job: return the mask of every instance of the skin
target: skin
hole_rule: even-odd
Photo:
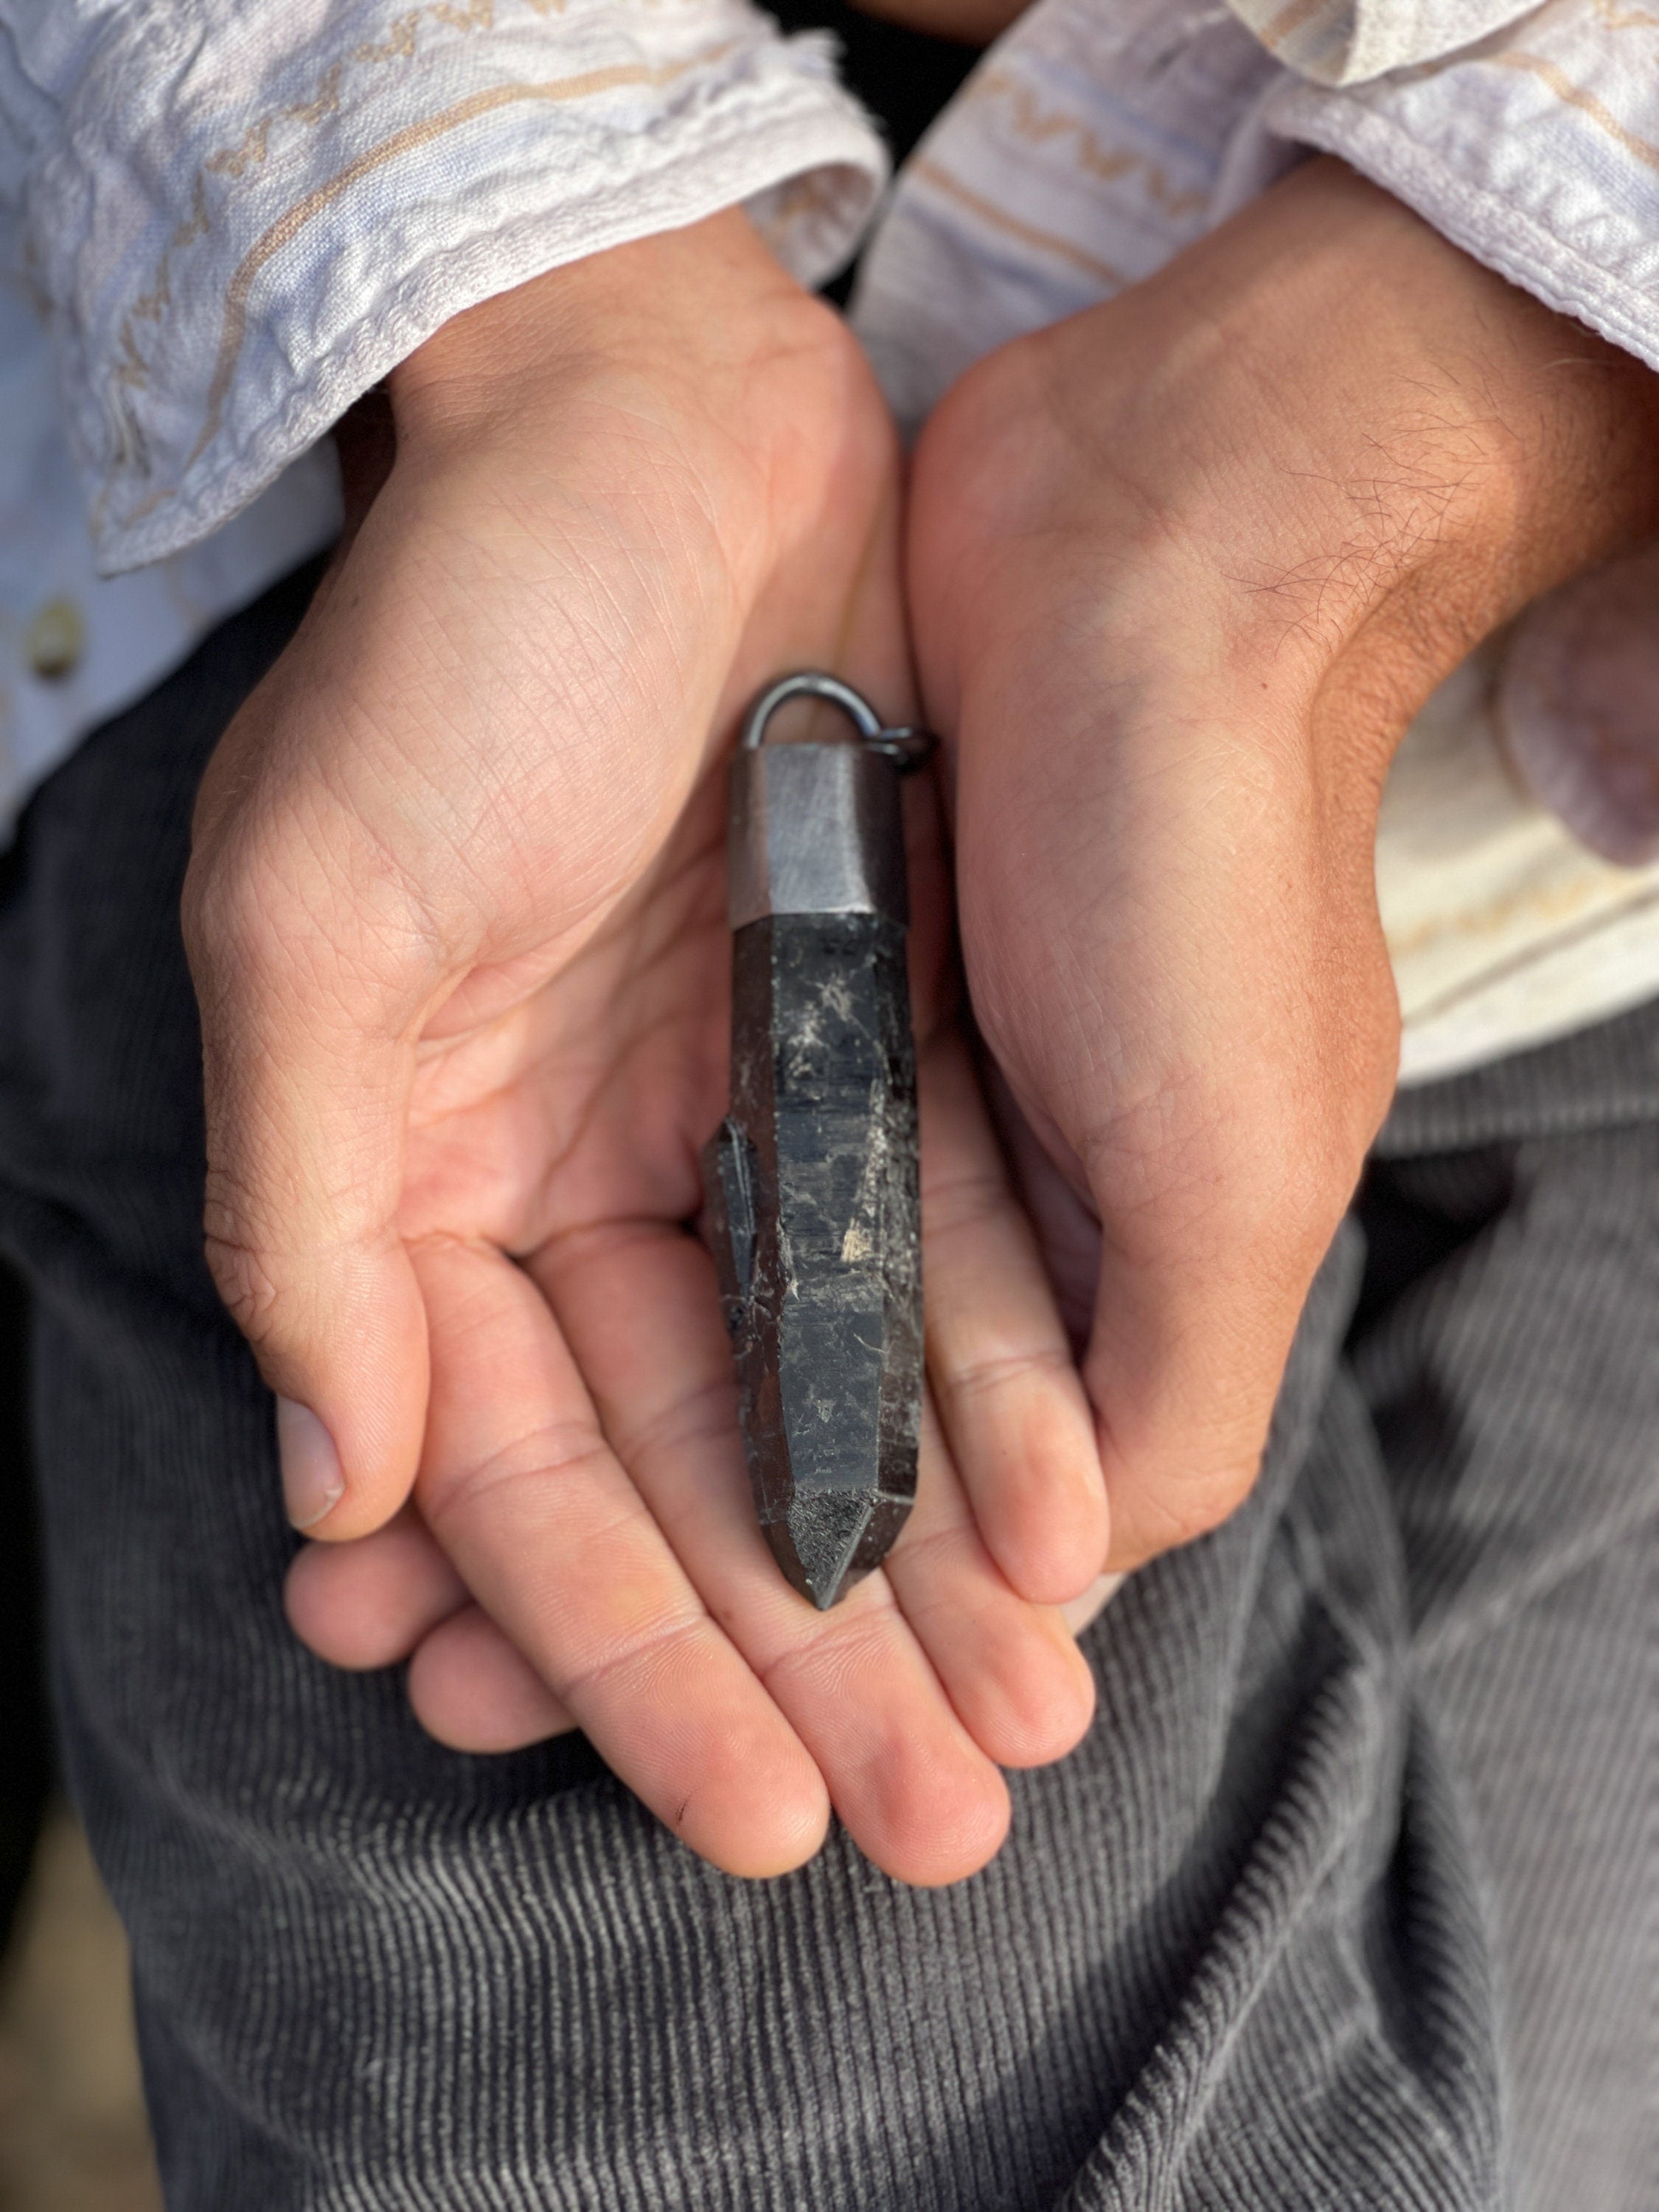
[[[1310,162],[1147,284],[991,356],[962,380],[930,421],[917,454],[908,546],[908,599],[927,713],[953,739],[959,919],[973,1006],[1004,1086],[1007,1134],[1082,1360],[1112,1503],[1111,1565],[1124,1570],[1216,1526],[1249,1491],[1297,1318],[1389,1100],[1398,1059],[1398,1012],[1376,908],[1373,857],[1378,799],[1390,755],[1414,708],[1476,642],[1542,590],[1659,526],[1659,380],[1471,261],[1396,202],[1331,160]]]
[[[953,1450],[930,1419],[921,1504],[888,1567],[827,1616],[784,1586],[752,1523],[712,1265],[684,1225],[698,1206],[697,1151],[724,1108],[730,951],[724,915],[724,759],[742,703],[781,666],[831,665],[900,714],[911,704],[900,606],[896,455],[868,369],[837,317],[799,292],[737,213],[560,271],[456,319],[392,380],[396,458],[295,641],[228,732],[202,787],[184,921],[204,1024],[210,1261],[272,1386],[293,1516],[321,1540],[295,1567],[289,1607],[301,1634],[337,1662],[374,1665],[409,1653],[415,1711],[446,1741],[484,1749],[580,1724],[628,1784],[693,1848],[733,1873],[780,1872],[815,1851],[832,1808],[876,1863],[915,1883],[958,1879],[996,1850],[1009,1814],[1000,1768],[1054,1758],[1087,1726],[1093,1685],[1058,1611],[1098,1572],[1106,1522],[1093,1431],[1050,1294],[951,1028],[947,887],[925,787],[915,794],[915,995],[923,1042],[927,1261],[937,1303],[958,1321],[931,1370]],[[1053,1476],[1023,1593],[986,1547],[967,1498],[1034,1455]]]
[[[1370,878],[1376,796],[1397,732],[1439,675],[1530,595],[1655,526],[1653,380],[1462,257],[1387,198],[1325,161],[1310,166],[1152,283],[981,363],[939,410],[918,453],[907,556],[908,601],[928,715],[948,737],[963,942],[1006,1151],[994,1141],[952,1015],[937,829],[915,822],[932,1419],[919,1509],[889,1568],[823,1620],[783,1588],[749,1524],[710,1269],[681,1225],[696,1206],[695,1149],[720,1112],[725,1044],[717,770],[742,701],[781,665],[827,664],[904,710],[896,465],[879,404],[840,326],[781,278],[735,216],[556,273],[449,325],[392,380],[396,462],[298,639],[228,734],[204,790],[185,922],[203,1005],[210,1125],[210,1257],[277,1392],[295,1496],[314,1507],[319,1468],[343,1484],[292,1571],[290,1617],[315,1650],[346,1666],[408,1657],[415,1710],[447,1742],[501,1748],[576,1723],[689,1844],[735,1873],[775,1872],[811,1855],[831,1805],[877,1863],[910,1881],[957,1879],[995,1850],[1007,1815],[998,1767],[1060,1756],[1088,1723],[1090,1686],[1054,1601],[1083,1612],[1095,1576],[1209,1528],[1249,1490],[1294,1320],[1389,1095],[1396,1024]]]
[[[1024,10],[1012,0],[854,0],[860,12],[896,22],[907,28],[973,45],[988,45]]]

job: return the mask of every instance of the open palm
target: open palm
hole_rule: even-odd
[[[879,404],[840,325],[786,283],[735,218],[622,253],[657,258],[626,295],[685,316],[668,334],[610,326],[603,361],[547,342],[572,330],[571,279],[515,356],[524,295],[478,311],[405,375],[398,465],[295,645],[229,733],[204,789],[188,915],[208,1050],[210,1256],[287,1412],[289,1456],[337,1457],[344,1488],[317,1522],[329,1538],[295,1563],[290,1611],[313,1647],[345,1664],[412,1655],[410,1696],[435,1734],[482,1749],[580,1724],[624,1779],[692,1845],[732,1871],[772,1872],[811,1854],[832,1805],[872,1858],[911,1881],[954,1879],[995,1850],[1008,1810],[997,1765],[1055,1757],[1087,1723],[1090,1683],[1061,1617],[1036,1598],[1069,1597],[1098,1565],[1098,1478],[1087,1420],[1028,1235],[1009,1204],[960,1052],[940,1024],[948,967],[944,879],[919,823],[916,896],[934,1371],[945,1416],[925,1437],[921,1504],[889,1565],[824,1617],[785,1586],[753,1523],[712,1265],[684,1225],[697,1208],[696,1152],[722,1110],[728,1026],[722,745],[748,693],[785,666],[824,664],[901,708],[907,672],[897,605],[894,453]],[[979,1534],[957,1462],[1024,1591],[1017,1593]],[[706,313],[712,283],[733,295],[726,317]],[[702,256],[681,291],[667,263]]]

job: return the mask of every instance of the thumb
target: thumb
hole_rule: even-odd
[[[366,911],[353,870],[324,866],[309,840],[199,840],[185,890],[184,933],[201,1011],[207,1132],[206,1255],[217,1286],[274,1391],[285,1500],[290,1520],[315,1537],[352,1539],[380,1526],[403,1504],[415,1478],[425,1422],[428,1358],[424,1308],[397,1224],[409,1097],[414,1071],[413,1026],[388,949],[403,933]]]
[[[1218,1250],[1200,1267],[1145,1259],[1136,1262],[1109,1243],[1103,1255],[1095,1322],[1085,1363],[1085,1382],[1095,1413],[1110,1508],[1109,1568],[1122,1571],[1214,1528],[1241,1504],[1254,1485],[1294,1331],[1319,1255],[1279,1255],[1252,1267],[1245,1251],[1236,1250],[1228,1267]]]
[[[1393,1087],[1398,1033],[1391,984],[1379,940],[1370,960],[1354,958],[1321,1043],[1297,1033],[1293,989],[1269,990],[1249,1018],[1243,975],[1221,979],[1212,1066],[1203,1072],[1192,1061],[1135,1109],[1123,1104],[1088,1164],[1102,1236],[1093,1321],[1084,1364],[1085,1386],[1094,1408],[1112,1514],[1109,1566],[1122,1571],[1218,1527],[1253,1488],[1304,1301],[1347,1208]],[[1248,913],[1238,915],[1239,933],[1262,969],[1271,968],[1267,927],[1249,928]]]

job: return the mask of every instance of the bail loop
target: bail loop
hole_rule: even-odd
[[[901,774],[910,771],[927,759],[937,741],[928,732],[906,726],[885,726],[872,705],[854,688],[825,672],[797,672],[776,681],[760,696],[746,717],[740,738],[740,750],[758,750],[764,742],[766,727],[773,714],[790,699],[799,696],[814,696],[839,707],[853,722],[866,747],[888,759]]]

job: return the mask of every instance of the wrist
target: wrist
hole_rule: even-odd
[[[1471,260],[1397,202],[1332,160],[1307,166],[1146,284],[991,357],[963,380],[930,424],[918,463],[917,508],[950,521],[967,496],[984,518],[971,538],[1066,539],[1114,634],[1167,635],[1169,607],[1223,665],[1241,702],[1265,684],[1310,727],[1334,723],[1386,752],[1417,703],[1477,642],[1543,589],[1659,526],[1659,377]],[[959,656],[975,634],[973,622],[946,615]],[[954,555],[941,544],[918,565],[949,570]]]
[[[471,477],[483,466],[527,471],[523,483],[551,483],[562,470],[601,452],[682,511],[694,544],[708,531],[751,581],[765,571],[797,514],[816,511],[832,459],[854,422],[867,422],[874,387],[845,323],[783,270],[741,210],[734,208],[699,223],[622,246],[556,270],[457,316],[401,365],[387,381],[401,459],[424,473]]]
[[[663,395],[689,416],[718,418],[758,364],[828,314],[781,268],[740,209],[732,209],[697,223],[631,242],[555,269],[453,318],[394,371],[387,383],[401,440],[430,450],[472,442],[527,416],[548,422],[579,393],[603,390]],[[757,434],[769,427],[765,379],[756,378]]]
[[[1284,507],[1264,538],[1265,559],[1301,591],[1304,611],[1322,599],[1330,641],[1346,653],[1388,646],[1431,684],[1528,600],[1574,572],[1648,536],[1659,524],[1659,380],[1641,363],[1469,258],[1400,203],[1333,160],[1318,160],[1286,181],[1231,255],[1236,317],[1222,302],[1218,343],[1234,349],[1243,376],[1280,395],[1273,434],[1289,449],[1279,481]],[[1196,268],[1181,272],[1184,286],[1202,281]]]

